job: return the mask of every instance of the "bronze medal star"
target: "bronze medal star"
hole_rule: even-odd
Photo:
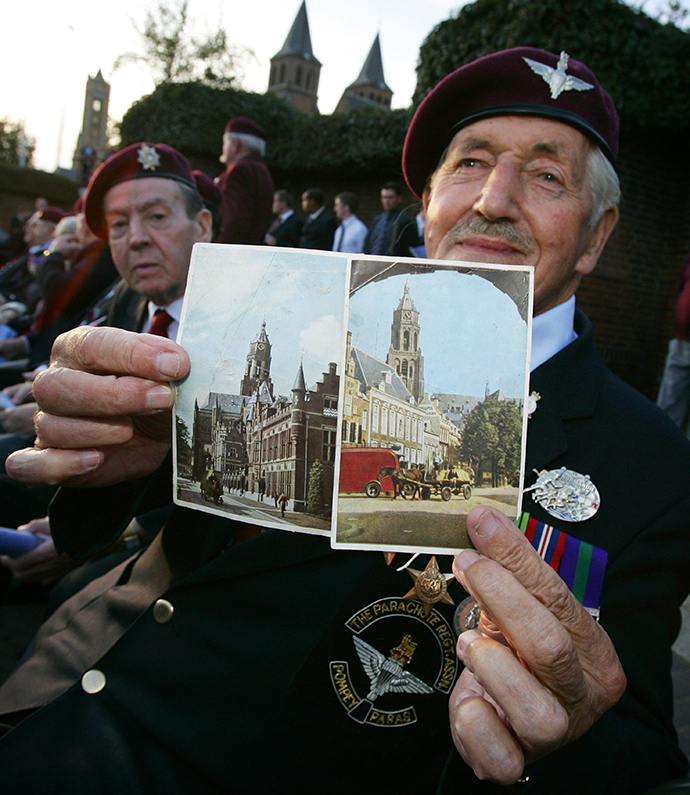
[[[432,556],[423,572],[410,568],[406,569],[414,581],[414,587],[401,598],[421,601],[424,605],[425,617],[430,614],[432,604],[439,602],[454,605],[454,602],[448,592],[447,581],[453,579],[453,574],[441,574],[435,556]]]

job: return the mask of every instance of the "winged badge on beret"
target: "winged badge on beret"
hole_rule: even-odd
[[[572,75],[567,75],[566,71],[568,67],[569,57],[565,51],[561,51],[558,63],[555,69],[545,64],[523,56],[523,59],[535,73],[542,77],[549,86],[551,93],[551,98],[556,99],[562,92],[571,90],[584,91],[595,88],[593,85]]]

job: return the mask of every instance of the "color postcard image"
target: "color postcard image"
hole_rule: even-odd
[[[332,545],[337,548],[408,552],[449,553],[469,546],[465,517],[477,505],[491,505],[515,520],[520,500],[524,468],[534,272],[528,267],[364,257],[351,260],[345,353],[341,362],[340,421]]]
[[[174,449],[174,494],[178,504],[262,526],[330,535],[338,416],[339,368],[342,357],[343,315],[346,301],[347,255],[266,247],[198,244],[194,247],[178,341],[191,356],[191,373],[176,386]]]

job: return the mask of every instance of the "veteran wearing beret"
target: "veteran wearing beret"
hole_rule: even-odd
[[[220,160],[227,168],[216,180],[222,195],[220,207],[222,227],[218,242],[225,243],[261,245],[272,220],[272,206],[274,186],[270,172],[263,160],[266,145],[264,131],[254,120],[243,117],[235,117],[227,123],[224,133]]]
[[[432,648],[446,648],[443,614],[428,622],[398,600],[407,588],[378,553],[329,551],[325,539],[269,531],[228,549],[226,531],[179,508],[150,552],[59,618],[101,628],[99,601],[113,600],[135,581],[151,583],[114,638],[106,638],[35,698],[0,718],[13,727],[0,742],[0,761],[12,759],[17,781],[43,782],[41,771],[65,754],[59,781],[112,780],[120,769],[135,789],[156,792],[276,791],[297,780],[305,791],[491,793],[503,785],[524,793],[635,793],[688,772],[673,729],[669,650],[680,625],[679,606],[689,590],[689,442],[656,408],[604,368],[593,345],[591,323],[574,305],[578,281],[592,270],[618,218],[618,117],[611,99],[588,67],[572,58],[532,48],[517,48],[482,57],[446,77],[420,105],[407,136],[402,164],[409,185],[427,207],[426,245],[429,256],[448,260],[527,264],[534,268],[536,287],[526,485],[521,531],[502,514],[481,506],[469,513],[468,530],[475,547],[457,556],[452,571],[481,614],[478,625],[458,635],[457,656],[464,667],[449,697],[439,697],[456,656],[435,667]],[[191,362],[181,347],[102,328],[64,336],[54,348],[53,366],[36,381],[38,443],[8,460],[8,471],[26,483],[63,483],[54,508],[56,523],[75,493],[91,505],[148,501],[161,479],[169,483],[165,439],[150,430],[151,410],[163,412],[173,404],[171,382],[187,374]],[[98,726],[110,749],[84,765],[44,733],[62,719],[90,752],[87,726]],[[92,510],[77,529],[58,531],[63,548],[85,555],[111,534]],[[60,627],[43,628],[33,656],[24,663],[27,684],[49,664]],[[574,580],[548,555],[553,540],[579,550]],[[641,470],[668,473],[655,490],[634,488]],[[599,577],[595,606],[587,599],[593,574]],[[42,752],[39,766],[29,753],[39,742]],[[538,555],[528,538],[544,538]],[[200,550],[189,554],[194,533]]]

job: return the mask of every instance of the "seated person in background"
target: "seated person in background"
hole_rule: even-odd
[[[36,266],[53,238],[57,224],[67,214],[56,207],[46,207],[35,212],[25,224],[24,238],[29,250],[24,254],[5,264],[0,271],[0,301],[18,301],[26,305],[28,314],[32,315],[40,298],[40,291],[35,280]]]
[[[64,234],[57,234],[43,257],[38,260],[36,271],[36,280],[42,297],[38,313],[29,331],[19,337],[9,340],[0,340],[0,355],[9,360],[28,359],[24,366],[13,372],[3,372],[0,376],[0,385],[11,385],[23,370],[33,369],[48,359],[53,340],[61,333],[79,324],[84,318],[84,314],[117,277],[116,271],[107,244],[92,233],[84,222],[83,214],[79,213],[76,217],[65,218],[59,225],[66,224],[70,231]]]
[[[333,551],[326,537],[269,530],[236,544],[243,524],[178,507],[147,551],[72,597],[42,626],[30,654],[0,690],[0,762],[5,787],[19,791],[96,791],[101,786],[151,793],[276,792],[293,780],[306,792],[430,792],[487,795],[526,776],[516,791],[537,795],[631,795],[688,772],[673,729],[669,650],[681,624],[679,606],[690,589],[690,444],[667,416],[604,368],[594,348],[592,326],[574,304],[579,279],[592,271],[618,219],[619,184],[613,165],[618,147],[618,116],[611,99],[585,64],[534,48],[516,48],[480,58],[449,75],[421,102],[407,135],[402,165],[409,185],[427,207],[426,244],[430,257],[459,262],[515,263],[535,269],[532,388],[542,396],[527,425],[527,487],[537,484],[531,470],[595,484],[600,495],[585,506],[562,490],[565,519],[533,489],[523,496],[531,525],[607,558],[598,623],[504,513],[476,506],[466,518],[473,549],[462,550],[453,563],[456,579],[482,612],[477,628],[453,637],[450,607],[432,599],[448,586],[442,573],[408,600],[409,574],[387,566],[380,552]],[[74,330],[55,342],[51,367],[35,379],[37,446],[12,454],[7,470],[24,482],[64,484],[51,507],[51,528],[57,549],[82,557],[107,546],[141,505],[170,499],[171,384],[190,372],[189,355],[171,340],[101,328]],[[146,205],[133,180],[100,185],[115,262],[118,223],[132,248],[137,234],[126,222]],[[630,496],[631,482],[649,469],[666,473],[656,488]],[[566,68],[569,88],[551,96]],[[456,653],[464,667],[449,697],[448,693],[455,678]],[[139,242],[164,242],[168,235],[151,233]]]

